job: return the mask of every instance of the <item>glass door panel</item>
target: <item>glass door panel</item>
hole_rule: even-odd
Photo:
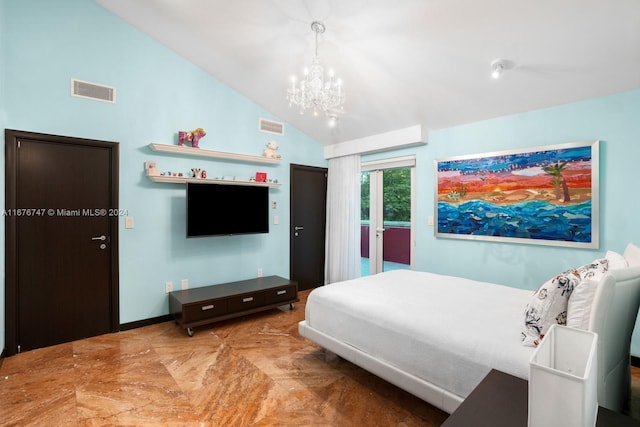
[[[382,214],[383,220],[382,227],[378,229],[382,243],[382,262],[380,271],[385,271],[411,268],[411,169],[411,168],[386,169],[382,171]]]
[[[370,272],[370,181],[371,175],[369,171],[363,171],[361,174],[361,276],[367,276]]]
[[[364,276],[390,270],[411,268],[411,250],[412,234],[411,221],[413,204],[412,199],[413,167],[397,168],[365,171],[361,172],[361,275]]]

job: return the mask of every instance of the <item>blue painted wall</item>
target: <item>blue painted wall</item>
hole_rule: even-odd
[[[445,274],[455,275],[527,289],[536,289],[544,282],[556,274],[569,268],[579,266],[604,255],[608,249],[622,253],[630,241],[640,246],[640,226],[638,222],[638,184],[640,180],[640,119],[640,90],[628,92],[516,115],[508,116],[431,132],[427,146],[368,156],[363,161],[416,153],[417,195],[417,220],[416,269]],[[434,237],[434,227],[426,225],[428,216],[434,214],[435,187],[434,160],[446,157],[590,140],[600,140],[600,249],[594,250],[447,239]],[[631,354],[640,355],[640,326],[635,331]]]
[[[169,311],[164,283],[171,280],[178,289],[182,278],[188,278],[191,287],[256,277],[258,267],[266,275],[289,276],[289,163],[326,166],[321,145],[287,124],[284,137],[258,132],[259,117],[281,120],[168,49],[132,27],[90,0],[21,0],[0,2],[0,44],[3,63],[0,69],[0,127],[5,128],[120,142],[120,208],[135,218],[135,229],[124,229],[124,218],[120,218],[120,323],[162,316]],[[247,178],[263,170],[283,185],[270,191],[270,199],[279,203],[277,209],[271,211],[279,216],[279,225],[272,225],[270,234],[193,239],[185,239],[185,191],[182,185],[153,183],[144,176],[144,161],[155,159],[160,170],[189,171],[193,166],[207,170],[209,177],[231,175]],[[274,138],[279,144],[283,161],[277,166],[170,156],[152,152],[147,145],[152,142],[175,144],[177,130],[191,130],[203,127],[208,134],[200,141],[203,148],[261,156],[266,142]],[[114,86],[117,90],[117,104],[111,104],[69,96],[71,78]],[[0,292],[0,348],[4,348],[4,267]],[[4,250],[4,232],[2,228],[0,247]],[[224,209],[224,205],[214,204],[215,209]]]

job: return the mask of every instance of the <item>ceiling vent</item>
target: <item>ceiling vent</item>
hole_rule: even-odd
[[[112,87],[75,79],[71,79],[71,94],[72,96],[95,100],[112,103],[116,103],[116,89]]]
[[[261,118],[259,120],[259,130],[262,132],[270,133],[278,135],[284,135],[284,123],[277,122]]]

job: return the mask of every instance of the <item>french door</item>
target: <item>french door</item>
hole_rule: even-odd
[[[361,169],[361,204],[362,208],[361,219],[361,275],[364,276],[394,269],[412,269],[413,264],[415,240],[415,156],[402,157],[363,163]]]

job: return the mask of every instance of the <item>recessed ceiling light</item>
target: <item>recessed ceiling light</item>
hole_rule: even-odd
[[[504,71],[510,69],[514,68],[514,62],[509,60],[503,59],[495,59],[491,64],[491,77],[494,79],[499,79]]]

